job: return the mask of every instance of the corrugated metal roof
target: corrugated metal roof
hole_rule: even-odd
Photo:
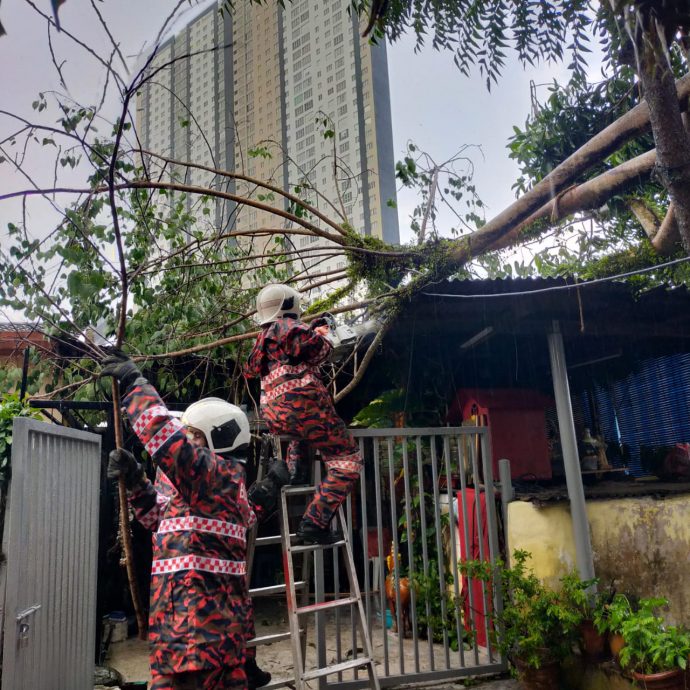
[[[690,338],[690,294],[686,287],[658,287],[641,293],[630,283],[615,281],[590,284],[564,278],[507,278],[476,280],[445,280],[430,286],[412,297],[404,307],[406,316],[414,317],[422,330],[432,334],[441,329],[455,333],[459,337],[470,337],[483,327],[492,326],[494,333],[537,335],[551,331],[554,320],[558,321],[564,334],[577,336],[597,335]],[[396,328],[408,328],[401,318]]]
[[[0,332],[17,333],[24,334],[28,332],[42,332],[36,323],[28,322],[0,322]]]

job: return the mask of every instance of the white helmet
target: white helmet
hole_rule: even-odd
[[[207,443],[211,450],[219,453],[243,450],[250,445],[250,433],[249,424],[246,414],[237,406],[221,399],[216,397],[209,397],[194,403],[186,409],[180,420],[182,424],[200,430],[205,434]]]
[[[270,323],[287,314],[293,314],[299,317],[300,313],[300,294],[296,290],[289,286],[284,284],[268,284],[258,293],[256,303],[258,319],[261,326]]]

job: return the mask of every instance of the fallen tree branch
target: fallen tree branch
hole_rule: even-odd
[[[485,249],[492,251],[508,248],[524,238],[536,224],[540,230],[574,213],[599,207],[614,195],[623,192],[640,177],[651,173],[656,161],[656,152],[652,150],[623,163],[615,168],[611,169],[592,179],[565,191],[545,204]],[[545,225],[539,226],[540,222],[548,220]]]
[[[646,102],[642,102],[596,135],[555,168],[529,191],[478,230],[461,239],[450,253],[450,259],[458,266],[498,245],[505,235],[513,231],[515,227],[524,223],[541,209],[547,203],[568,186],[580,175],[618,149],[627,141],[650,130],[649,109]],[[681,108],[687,108],[687,100],[690,95],[690,73],[676,82],[677,95]],[[559,203],[563,206],[567,195]]]

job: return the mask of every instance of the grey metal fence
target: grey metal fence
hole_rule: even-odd
[[[13,426],[12,475],[7,504],[3,550],[6,557],[1,580],[3,639],[2,690],[88,690],[92,689],[95,652],[97,541],[100,468],[100,436],[27,419],[16,418]]]
[[[366,462],[357,491],[348,498],[347,513],[351,540],[360,554],[362,589],[381,687],[392,687],[406,683],[431,682],[505,670],[508,666],[496,648],[489,611],[500,613],[501,595],[497,582],[490,586],[463,579],[457,563],[467,557],[494,563],[499,556],[498,525],[489,439],[486,428],[478,427],[447,428],[368,429],[355,431]],[[315,654],[320,666],[342,662],[361,653],[361,642],[351,616],[337,608],[332,615],[316,615]],[[368,685],[361,671],[322,680],[319,687],[356,688]],[[345,595],[336,552],[331,569],[334,597]],[[326,582],[316,582],[317,595],[330,585],[327,565]]]

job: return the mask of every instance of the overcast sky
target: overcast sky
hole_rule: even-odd
[[[477,74],[469,79],[460,74],[453,62],[451,53],[441,53],[430,49],[414,54],[412,37],[388,47],[394,144],[397,160],[403,156],[408,140],[412,140],[439,161],[445,159],[466,144],[480,146],[481,150],[471,150],[479,195],[488,204],[487,219],[496,214],[514,198],[511,186],[517,176],[517,167],[508,157],[506,145],[514,124],[523,125],[530,103],[530,79],[541,84],[562,73],[561,67],[547,66],[527,72],[512,63],[490,94],[486,89],[483,78]],[[50,57],[45,22],[24,0],[1,0],[0,17],[9,35],[0,38],[0,109],[32,115],[31,104],[39,91],[62,90]],[[97,4],[125,55],[133,59],[146,44],[151,45],[175,3],[170,0],[106,0]],[[104,69],[65,36],[53,34],[53,48],[60,61],[66,60],[63,70],[69,93],[80,103],[98,102],[103,84]],[[68,0],[60,9],[60,18],[64,28],[89,44],[105,48],[108,40],[87,0]],[[399,201],[401,240],[410,240],[408,214],[417,201],[409,194],[400,194]],[[25,182],[11,174],[10,165],[0,165],[0,191],[24,186]],[[0,223],[4,231],[7,221],[16,219],[17,205],[0,204]],[[40,184],[50,185],[53,171],[33,166]],[[35,0],[36,7],[50,13],[50,0]],[[0,135],[6,135],[11,125],[7,119],[0,118]]]

